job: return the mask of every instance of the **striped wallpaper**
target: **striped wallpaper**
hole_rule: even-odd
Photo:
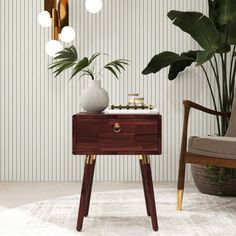
[[[69,72],[64,73],[61,78],[53,79],[51,73],[46,69],[50,61],[44,50],[46,42],[50,39],[50,30],[40,27],[37,23],[37,15],[43,8],[43,0],[0,0],[0,149],[0,181],[80,181],[83,173],[84,156],[72,156],[71,144],[72,138],[71,122],[72,114],[80,111],[79,97],[82,90],[87,87],[88,83],[87,79],[69,81]],[[126,58],[133,62],[117,81],[107,73],[102,80],[102,85],[109,93],[112,103],[127,103],[127,93],[136,92],[145,97],[146,102],[155,105],[163,116],[163,156],[152,156],[152,168],[154,181],[174,181],[177,177],[178,162],[181,137],[183,112],[182,99],[191,99],[207,106],[212,106],[205,79],[199,68],[193,67],[181,75],[178,80],[171,82],[167,80],[167,70],[163,70],[156,75],[142,76],[141,71],[153,55],[164,50],[171,50],[178,52],[198,47],[191,38],[172,25],[165,15],[171,9],[203,11],[207,14],[207,0],[106,0],[100,13],[95,15],[89,14],[84,7],[84,0],[70,0],[70,24],[76,31],[76,38],[75,43],[81,57],[98,51],[108,53],[110,58],[103,57],[99,67],[109,59]],[[140,180],[139,163],[136,156],[100,156],[96,166],[95,177],[96,181],[135,181]],[[212,117],[196,112],[191,114],[190,134],[202,135],[214,133],[214,121]],[[191,179],[190,172],[188,168],[187,179]]]

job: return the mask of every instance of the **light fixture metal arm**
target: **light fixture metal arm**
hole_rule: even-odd
[[[44,10],[49,12],[49,13],[52,18],[52,9],[55,8],[56,8],[56,0],[44,0]]]

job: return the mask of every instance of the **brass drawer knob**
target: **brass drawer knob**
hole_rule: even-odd
[[[119,133],[121,130],[121,128],[119,123],[115,123],[113,129],[114,132]]]

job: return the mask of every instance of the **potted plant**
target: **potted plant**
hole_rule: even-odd
[[[194,63],[202,69],[206,78],[212,100],[214,105],[214,109],[224,112],[231,111],[234,94],[236,70],[236,1],[232,0],[208,0],[209,10],[209,17],[199,12],[190,12],[172,11],[168,12],[168,16],[176,26],[191,36],[200,46],[199,50],[195,51],[190,51],[179,54],[170,51],[166,51],[154,56],[142,73],[145,75],[152,73],[156,73],[165,67],[169,66],[168,80],[173,80],[177,78],[178,74]],[[209,189],[208,193],[213,194],[219,194],[232,195],[229,187],[227,192],[222,192],[223,188],[235,174],[235,170],[224,168],[220,168],[209,166],[200,171],[199,167],[193,166],[193,176],[199,190],[205,192],[197,182],[199,176],[194,175],[201,173],[206,176],[208,187],[204,189]],[[217,117],[218,136],[226,133],[228,125],[228,120],[223,118],[221,120]],[[210,79],[208,72],[205,67],[205,63],[209,63],[214,75],[214,79]],[[216,85],[217,91],[214,92],[213,85]],[[232,184],[236,183],[234,180]]]
[[[75,76],[79,74],[79,78],[86,77],[92,78],[89,82],[89,88],[84,90],[81,95],[80,100],[81,105],[85,111],[90,112],[100,112],[104,110],[108,106],[109,102],[109,97],[107,91],[101,88],[101,80],[97,79],[102,75],[103,70],[108,70],[114,76],[118,79],[118,74],[123,70],[125,70],[125,66],[129,64],[128,60],[122,59],[118,59],[110,62],[105,65],[97,72],[95,69],[95,61],[98,57],[102,55],[100,52],[93,54],[90,58],[86,57],[79,59],[77,51],[74,46],[70,46],[65,48],[61,51],[57,53],[57,54],[54,58],[54,62],[49,65],[49,69],[53,71],[53,75],[56,77],[61,73],[67,69],[72,68],[72,73],[70,79],[74,78]]]

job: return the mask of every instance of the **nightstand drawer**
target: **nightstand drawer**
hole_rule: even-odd
[[[73,154],[89,154],[93,153],[98,154],[141,154],[145,152],[152,154],[161,154],[161,116],[155,115],[105,115],[96,114],[92,115],[82,115],[73,117]]]
[[[78,135],[83,136],[96,136],[102,134],[113,134],[117,132],[118,133],[147,134],[156,134],[159,132],[158,127],[158,121],[156,120],[152,120],[138,119],[134,120],[132,119],[118,118],[116,119],[106,119],[96,120],[92,119],[84,120],[81,119],[77,120],[77,123]],[[119,128],[118,127],[116,131],[116,126],[120,127]]]

